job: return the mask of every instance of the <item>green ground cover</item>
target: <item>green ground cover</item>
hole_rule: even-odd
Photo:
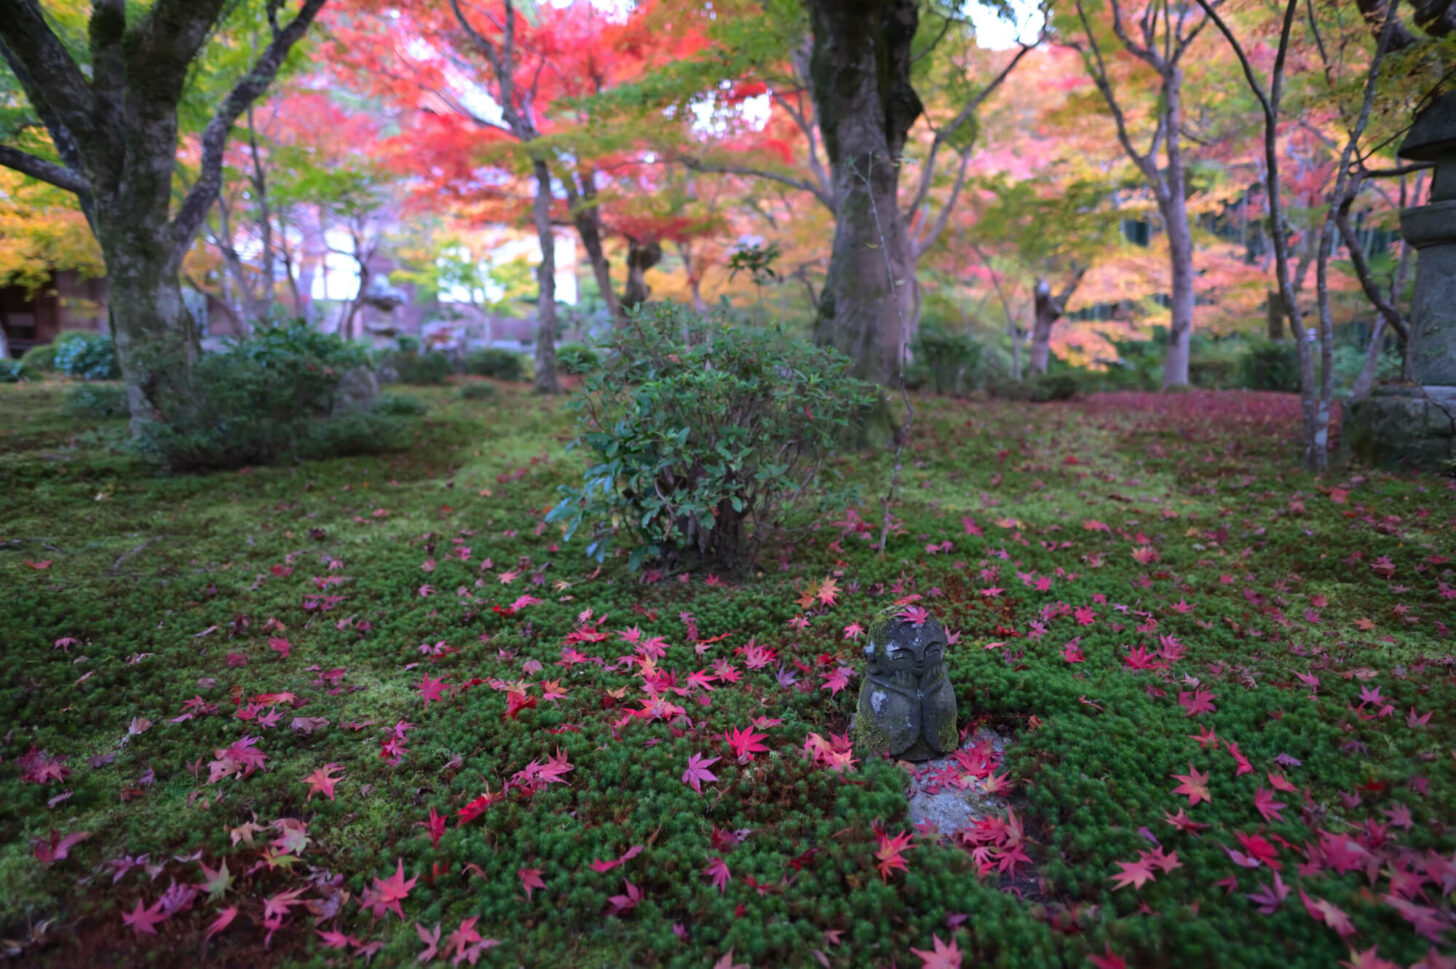
[[[63,415],[56,385],[0,386],[0,702],[0,939],[25,965],[270,966],[465,962],[487,966],[904,966],[961,964],[1031,967],[1450,965],[1456,824],[1456,486],[1451,479],[1362,473],[1318,479],[1296,473],[1294,398],[1259,394],[1107,395],[1060,405],[921,400],[888,555],[873,550],[889,456],[842,455],[841,470],[866,486],[867,503],[779,544],[745,577],[599,570],[542,517],[581,468],[564,405],[500,384],[493,400],[464,401],[446,387],[419,392],[432,405],[412,447],[394,455],[159,478],[116,450],[125,422],[87,426]],[[841,744],[858,689],[856,627],[897,599],[928,608],[960,635],[947,660],[965,732],[987,725],[1012,738],[1003,764],[971,755],[942,782],[979,785],[1006,797],[1006,809],[961,832],[914,831],[906,819],[904,768],[846,756]]]

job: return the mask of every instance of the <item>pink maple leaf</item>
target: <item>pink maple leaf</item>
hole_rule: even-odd
[[[62,836],[52,828],[48,837],[32,838],[32,848],[34,856],[47,868],[56,861],[67,858],[70,848],[90,837],[90,832],[75,832]]]
[[[1332,928],[1342,939],[1347,938],[1356,931],[1345,912],[1324,899],[1312,899],[1301,889],[1299,893],[1302,901],[1311,918]]]
[[[327,797],[330,801],[334,801],[334,788],[340,778],[332,776],[335,772],[339,772],[344,769],[342,765],[333,763],[318,769],[303,779],[309,787],[309,791],[306,797],[306,804],[316,794],[321,794]]]
[[[426,821],[416,823],[416,826],[422,826],[426,827],[431,840],[432,850],[437,849],[440,840],[446,828],[448,816],[439,814],[432,805],[430,815]]]
[[[824,681],[820,689],[830,689],[831,695],[835,695],[848,686],[850,678],[856,673],[852,667],[842,666],[831,672],[822,674]]]
[[[1115,886],[1114,890],[1122,889],[1130,885],[1136,889],[1140,889],[1146,882],[1154,880],[1156,877],[1152,869],[1152,857],[1144,851],[1137,860],[1130,862],[1115,862],[1122,870],[1112,876]]]
[[[228,906],[220,911],[217,917],[209,925],[205,933],[204,940],[208,940],[225,929],[236,917],[239,911],[238,906]]]
[[[919,969],[961,969],[963,956],[954,939],[948,944],[942,942],[937,935],[932,934],[933,950],[920,950],[912,948],[911,952],[922,959],[922,965]]]
[[[426,672],[417,686],[418,695],[423,699],[425,709],[427,709],[430,703],[443,701],[447,687],[445,677],[433,680]]]
[[[168,916],[163,910],[163,904],[161,898],[150,907],[144,907],[142,899],[138,898],[132,912],[122,914],[124,925],[132,929],[134,936],[138,938],[142,935],[157,935],[155,926],[165,920]]]
[[[725,738],[733,748],[739,762],[746,763],[755,759],[755,755],[759,753],[767,753],[767,748],[760,742],[767,738],[766,734],[758,733],[751,728],[740,729],[735,728],[725,733]]]
[[[382,917],[384,911],[392,911],[403,920],[404,916],[399,903],[408,896],[419,876],[405,881],[401,859],[397,859],[397,871],[387,879],[375,878],[371,894],[371,907],[376,918]]]
[[[593,860],[588,867],[599,873],[603,873],[625,864],[625,863],[638,855],[643,849],[643,845],[638,844],[632,846],[616,859],[609,861]]]
[[[1191,717],[1199,714],[1216,712],[1216,708],[1211,701],[1216,698],[1216,694],[1196,688],[1191,692],[1179,691],[1178,702],[1185,708],[1185,717]]]
[[[911,605],[906,607],[897,614],[897,618],[899,618],[913,627],[918,628],[922,626],[929,618],[929,614],[927,610],[921,607]]]
[[[636,907],[642,901],[643,896],[640,888],[624,878],[625,889],[623,894],[611,896],[608,900],[608,915],[619,916]]]
[[[1109,945],[1104,946],[1105,955],[1088,954],[1088,959],[1096,969],[1127,969],[1127,964],[1124,958],[1113,953]]]
[[[721,895],[725,892],[727,883],[731,880],[731,874],[725,861],[720,857],[713,857],[703,872]]]
[[[545,889],[545,884],[541,877],[541,870],[532,868],[520,868],[517,873],[529,902],[535,889]]]
[[[878,832],[879,846],[875,853],[877,867],[884,881],[888,881],[889,874],[896,870],[909,870],[902,852],[913,847],[911,843],[913,835],[904,831],[892,837],[882,831]]]
[[[1275,871],[1272,885],[1259,884],[1257,891],[1244,896],[1254,902],[1261,914],[1270,916],[1280,906],[1282,902],[1290,893],[1290,889],[1282,880],[1280,874]]]
[[[1279,822],[1283,820],[1279,810],[1287,805],[1282,802],[1275,801],[1275,793],[1272,789],[1260,788],[1254,793],[1254,802],[1256,810],[1264,817],[1265,821],[1270,823]]]
[[[441,931],[440,923],[436,923],[432,930],[428,930],[419,923],[415,923],[415,927],[421,942],[427,947],[416,957],[419,962],[428,962],[437,957]]]
[[[701,783],[706,782],[714,782],[718,779],[708,768],[722,758],[717,757],[705,758],[701,753],[696,753],[691,756],[687,767],[682,776],[682,781],[701,794]]]
[[[1186,794],[1189,798],[1189,807],[1193,806],[1202,801],[1211,801],[1211,797],[1207,786],[1208,774],[1198,772],[1190,762],[1189,767],[1189,773],[1185,775],[1170,775],[1182,782],[1174,789],[1173,794]]]

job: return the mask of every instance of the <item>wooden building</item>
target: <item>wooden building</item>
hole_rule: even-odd
[[[63,330],[82,330],[105,331],[107,325],[106,284],[103,278],[84,278],[74,271],[62,271],[54,274],[50,282],[32,294],[20,286],[0,286],[0,325],[3,329],[10,355],[17,358],[32,346],[51,343]]]

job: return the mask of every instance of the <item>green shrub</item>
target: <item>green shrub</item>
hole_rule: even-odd
[[[1240,360],[1226,357],[1207,357],[1191,359],[1189,363],[1189,381],[1192,386],[1207,389],[1225,389],[1236,385],[1239,373]]]
[[[601,364],[600,356],[595,349],[581,344],[564,344],[557,347],[557,363],[559,372],[572,375],[584,375],[597,369]]]
[[[876,397],[868,386],[848,376],[848,361],[833,351],[813,346],[774,327],[732,326],[720,316],[696,317],[680,306],[657,304],[636,310],[617,337],[606,362],[588,381],[576,401],[581,433],[576,444],[588,448],[594,460],[579,487],[563,487],[563,498],[547,519],[567,522],[568,537],[584,524],[589,531],[588,554],[601,560],[619,537],[636,545],[630,563],[635,567],[648,557],[689,555],[729,570],[750,563],[759,544],[791,513],[812,508],[825,499],[826,461],[855,416],[869,408]]]
[[[1077,396],[1081,388],[1078,376],[1071,372],[1032,375],[1020,382],[1010,381],[999,381],[990,386],[989,391],[992,396],[1000,399],[1038,403],[1069,400]]]
[[[58,347],[56,342],[41,344],[32,347],[23,354],[19,361],[27,367],[37,373],[50,373],[56,371],[55,356]]]
[[[110,337],[102,334],[82,331],[72,331],[61,335],[56,342],[54,361],[56,370],[65,375],[86,380],[105,380],[118,379],[121,375],[114,344]]]
[[[128,407],[124,385],[107,383],[86,383],[72,388],[67,392],[62,410],[69,416],[80,419],[99,420],[113,419],[128,416]]]
[[[493,384],[483,381],[470,381],[460,384],[457,393],[461,399],[471,401],[491,401],[497,397],[497,390]]]
[[[413,395],[387,393],[380,395],[372,408],[372,412],[377,414],[402,417],[422,416],[428,412],[428,405]]]
[[[411,334],[399,334],[396,338],[396,346],[399,353],[406,354],[419,354],[423,351],[424,345],[422,340],[419,336]]]
[[[0,383],[15,383],[25,379],[35,379],[39,376],[39,372],[28,367],[23,360],[5,358],[0,360]]]
[[[914,364],[911,369],[923,372],[923,382],[941,394],[959,393],[970,389],[982,355],[982,348],[969,334],[951,331],[942,324],[928,321],[922,325],[914,344]]]
[[[1335,346],[1332,355],[1332,365],[1334,386],[1337,394],[1348,395],[1364,366],[1367,348],[1349,344]],[[1402,356],[1397,348],[1381,350],[1376,363],[1375,380],[1379,382],[1398,380],[1401,372]]]
[[[397,352],[386,355],[382,362],[382,367],[392,369],[397,382],[412,385],[438,385],[446,382],[455,369],[449,356],[439,352],[425,352],[421,353]]]
[[[470,374],[498,379],[510,382],[520,382],[524,377],[524,369],[521,354],[499,348],[489,347],[471,351],[465,358],[465,371]]]
[[[194,368],[194,407],[189,415],[170,424],[146,424],[132,444],[140,455],[157,466],[173,471],[227,468],[291,457],[304,458],[378,452],[402,445],[409,421],[389,413],[339,406],[340,385],[348,372],[367,363],[364,348],[298,322],[265,329],[216,353],[203,354]]]
[[[1239,384],[1247,390],[1298,392],[1300,383],[1297,349],[1292,342],[1262,342],[1253,344],[1239,360]]]
[[[1150,338],[1123,340],[1106,337],[1118,354],[1118,360],[1111,365],[1105,375],[1104,386],[1109,390],[1156,390],[1161,386],[1163,371],[1163,362],[1168,341],[1167,327],[1154,327]]]

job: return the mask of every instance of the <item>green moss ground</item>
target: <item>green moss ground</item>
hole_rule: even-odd
[[[559,486],[580,472],[564,405],[503,384],[495,402],[462,402],[446,389],[421,391],[432,407],[412,448],[398,455],[159,479],[116,450],[125,423],[82,426],[60,414],[60,388],[0,385],[0,701],[0,936],[26,965],[261,966],[413,963],[423,947],[415,927],[442,925],[441,954],[464,919],[500,945],[475,952],[481,965],[709,967],[725,954],[748,966],[915,966],[935,935],[958,946],[968,966],[1084,966],[1110,952],[1130,966],[1331,966],[1369,948],[1402,967],[1451,948],[1450,892],[1456,888],[1456,659],[1456,485],[1448,478],[1360,473],[1317,479],[1293,471],[1297,411],[1290,398],[1259,394],[1109,395],[1063,406],[921,400],[888,555],[879,558],[847,516],[771,553],[741,580],[600,570],[541,521]],[[880,836],[906,830],[903,769],[881,760],[837,774],[802,757],[806,736],[845,733],[859,683],[832,694],[821,681],[858,654],[843,628],[913,594],[961,637],[947,659],[965,729],[987,721],[1014,737],[1004,768],[1028,861],[983,873],[968,847],[923,833],[885,881],[875,867]],[[233,882],[214,899],[203,890],[139,938],[121,917],[226,860]],[[666,640],[653,682],[680,715],[625,718],[650,700],[626,630]],[[208,784],[215,753],[249,736],[267,758],[259,771]],[[398,916],[359,905],[400,860],[413,885]],[[1115,887],[1114,874],[1157,846],[1180,862],[1139,887]],[[841,469],[882,495],[890,456],[843,455]],[[740,765],[724,734],[758,719],[769,752]],[[303,779],[328,763],[342,766],[334,800],[313,796]],[[35,846],[52,832],[90,834],[47,866]],[[525,783],[519,773],[563,755],[573,768],[556,783]],[[799,607],[801,591],[832,576],[841,590],[834,606]],[[681,781],[689,756],[719,757],[700,794]],[[1277,876],[1292,890],[1269,915],[1248,898]],[[1209,777],[1207,802],[1173,792],[1190,766]],[[280,844],[279,818],[302,821],[308,844]],[[732,874],[721,894],[703,872],[719,856]],[[1178,699],[1202,690],[1216,709],[1189,715]],[[450,820],[436,849],[424,824],[433,809]],[[296,889],[298,903],[270,919],[264,902]],[[508,786],[505,795],[465,822],[460,809]],[[445,681],[444,698],[424,706],[422,677]],[[611,914],[626,881],[642,894],[635,907]],[[1254,806],[1260,788],[1284,804],[1267,820]],[[32,747],[64,762],[39,778]],[[602,661],[559,666],[565,646]],[[380,755],[402,721],[405,753]],[[537,869],[546,887],[523,891],[521,869]],[[749,639],[776,658],[750,669]],[[207,939],[207,925],[233,907],[234,921]],[[615,869],[594,870],[639,844],[643,850]],[[509,714],[513,686],[536,703]],[[1157,669],[1128,665],[1140,645]],[[1180,808],[1202,831],[1169,824]],[[688,684],[698,669],[729,679]],[[878,535],[879,509],[859,509]],[[713,832],[748,831],[735,846]],[[328,721],[303,733],[294,718]]]

